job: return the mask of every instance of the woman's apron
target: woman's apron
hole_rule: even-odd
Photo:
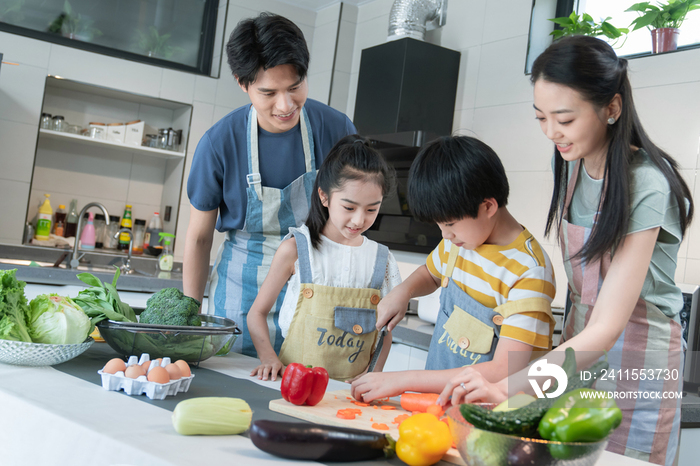
[[[380,299],[380,290],[385,278],[389,248],[378,243],[377,255],[369,288],[350,288],[336,287],[314,284],[310,260],[310,246],[304,234],[295,232],[299,265],[300,291],[294,316],[279,354],[281,362],[287,365],[293,362],[326,368],[331,378],[339,380],[347,380],[360,374],[368,367],[377,338],[376,321],[376,309]]]
[[[246,216],[243,229],[228,231],[226,240],[219,249],[210,280],[208,312],[234,320],[243,333],[232,346],[233,351],[256,357],[256,351],[247,329],[247,315],[269,270],[273,256],[290,227],[298,227],[306,220],[309,210],[309,201],[316,175],[313,136],[306,109],[302,108],[300,123],[306,172],[283,189],[262,186],[259,167],[257,112],[251,104],[247,126],[248,137],[247,144],[248,167]],[[280,351],[283,340],[278,320],[279,311],[286,291],[285,285],[267,319],[271,343],[276,352]]]
[[[674,461],[679,438],[681,399],[635,399],[626,393],[681,392],[683,379],[682,330],[680,325],[661,312],[654,304],[647,302],[640,297],[624,330],[609,353],[610,371],[616,371],[615,380],[599,380],[596,384],[596,389],[626,394],[626,398],[617,398],[616,402],[623,412],[623,422],[610,437],[606,450],[658,464],[671,465]],[[582,249],[591,232],[590,228],[574,225],[568,222],[568,211],[575,187],[581,164],[579,159],[569,182],[564,208],[560,238],[569,287],[570,307],[562,336],[562,341],[572,338],[583,330],[591,316],[599,291],[611,264],[611,256],[609,252],[601,259],[589,264],[573,256]],[[631,369],[642,370],[647,374],[654,373],[654,381],[640,376],[635,381]],[[665,381],[667,368],[670,375]],[[661,381],[657,376],[661,368]],[[677,377],[672,376],[675,368]]]
[[[493,358],[500,334],[500,328],[504,320],[511,315],[532,311],[532,309],[524,309],[517,305],[517,301],[492,308],[485,306],[473,298],[456,283],[452,277],[460,248],[453,244],[450,250],[446,270],[441,282],[442,290],[440,294],[440,309],[430,345],[426,366],[427,370],[438,370],[456,368],[489,361]],[[550,310],[549,319],[553,319]]]

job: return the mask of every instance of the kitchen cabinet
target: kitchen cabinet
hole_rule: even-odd
[[[105,205],[111,215],[122,216],[126,204],[132,204],[132,219],[140,218],[148,222],[154,212],[159,212],[164,221],[163,230],[175,234],[187,154],[186,150],[192,113],[192,105],[83,83],[48,75],[45,84],[42,112],[62,116],[67,124],[87,128],[91,122],[110,123],[123,123],[140,120],[148,127],[182,129],[182,137],[178,151],[174,151],[93,139],[81,135],[38,128],[38,139],[34,161],[26,220],[31,221],[45,192],[51,194],[51,204],[54,210],[61,204],[68,206],[72,199],[78,199],[78,209],[90,202],[96,201]]]

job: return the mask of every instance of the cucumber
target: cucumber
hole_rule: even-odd
[[[539,421],[558,398],[541,398],[523,407],[509,411],[496,412],[473,404],[464,404],[460,405],[460,411],[465,420],[480,429],[504,434],[528,437],[537,436]],[[569,378],[565,392],[581,388],[590,388],[596,380],[608,366],[607,361],[597,361],[589,370],[591,374],[590,380],[582,380],[579,372]]]

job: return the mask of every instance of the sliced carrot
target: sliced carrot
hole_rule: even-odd
[[[388,405],[384,405],[380,407],[383,410],[394,410],[397,408],[394,406]]]
[[[400,415],[396,416],[392,422],[393,423],[400,425],[403,421],[411,417],[411,415],[405,413]]]
[[[370,422],[373,422],[374,420],[372,416],[370,419]]]
[[[350,402],[358,406],[367,407],[371,405],[369,403],[361,402],[353,400],[353,401]]]
[[[363,413],[358,409],[349,408],[345,409],[339,409],[336,414],[336,417],[343,419],[355,419],[356,415],[360,415]]]
[[[403,393],[400,398],[400,403],[402,408],[408,411],[415,412],[413,411],[426,412],[428,407],[435,404],[439,394],[435,393]]]
[[[353,400],[353,398],[349,396],[346,396],[346,399],[351,400]]]
[[[444,410],[441,405],[434,404],[427,407],[426,412],[434,415],[439,418],[443,416],[444,412]]]
[[[387,424],[383,423],[373,423],[372,426],[372,428],[379,430],[389,430],[389,428]]]

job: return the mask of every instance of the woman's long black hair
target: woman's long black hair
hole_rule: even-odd
[[[311,196],[311,201],[310,209],[306,224],[309,230],[313,248],[317,249],[320,244],[322,232],[329,218],[328,209],[322,204],[319,194],[319,188],[330,198],[332,192],[341,189],[346,182],[352,180],[370,182],[374,182],[382,188],[382,193],[384,197],[393,192],[395,184],[395,173],[393,169],[379,152],[371,147],[368,140],[356,134],[347,136],[339,140],[329,152],[318,171]]]
[[[553,43],[534,61],[531,78],[533,84],[541,79],[548,82],[566,86],[578,92],[583,98],[598,108],[606,107],[618,93],[621,97],[622,105],[620,117],[614,124],[608,126],[609,142],[605,166],[603,186],[605,186],[597,221],[585,246],[576,255],[588,261],[600,258],[607,252],[615,249],[627,234],[630,212],[629,168],[633,153],[631,146],[643,148],[668,181],[673,196],[679,207],[681,232],[685,232],[692,219],[694,210],[691,193],[680,174],[677,162],[652,142],[643,128],[635,108],[632,96],[632,90],[627,73],[627,59],[617,57],[613,49],[604,41],[588,36],[569,36]],[[555,146],[554,173],[554,187],[544,235],[549,235],[554,225],[559,233],[569,176],[567,165]],[[690,204],[686,213],[686,199]]]

